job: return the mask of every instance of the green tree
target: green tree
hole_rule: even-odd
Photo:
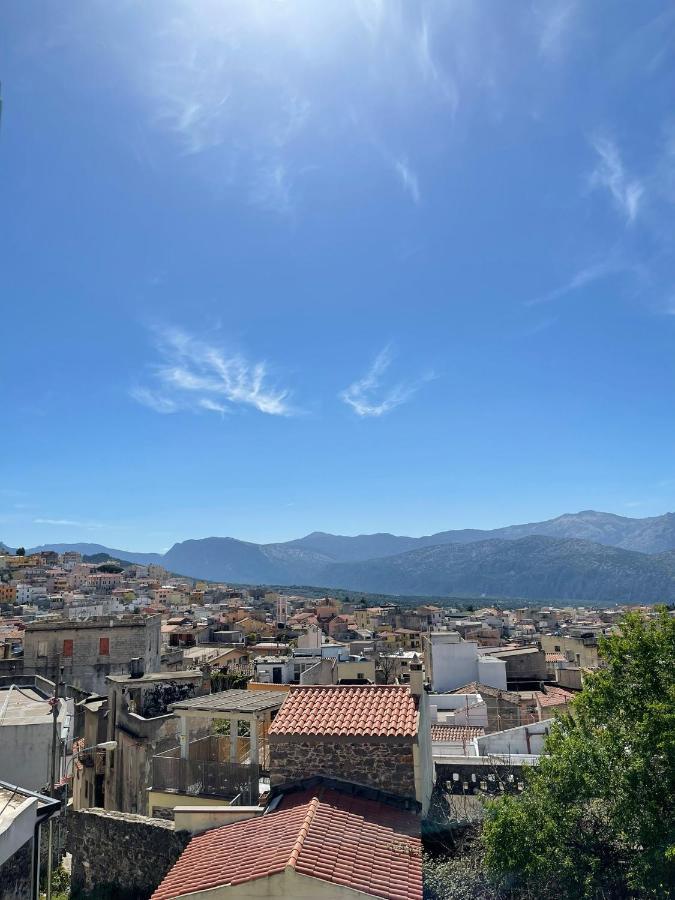
[[[620,633],[601,640],[600,651],[607,667],[588,676],[570,715],[554,725],[547,743],[548,754],[530,774],[521,797],[506,796],[489,805],[483,832],[486,869],[498,887],[529,897],[594,898],[670,897],[675,883],[675,620],[661,607],[656,618],[647,620],[635,613],[623,617]]]
[[[15,552],[16,557],[17,556],[22,557],[26,555],[26,552],[24,547],[18,547]]]

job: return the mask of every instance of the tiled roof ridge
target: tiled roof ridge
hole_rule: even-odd
[[[385,685],[369,684],[337,685],[339,684],[297,684],[288,686],[294,691],[301,689],[324,690],[334,690],[338,688],[363,689],[375,689],[379,690],[386,689],[393,690],[391,689],[409,691],[409,684],[389,684]]]
[[[295,868],[306,837],[311,826],[313,820],[320,805],[320,801],[318,797],[313,797],[308,806],[306,814],[291,852],[287,865],[286,867]]]

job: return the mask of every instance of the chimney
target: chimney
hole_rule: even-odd
[[[129,674],[131,678],[142,678],[144,674],[144,662],[142,658],[138,657],[136,658],[131,658],[129,662]]]
[[[420,697],[424,692],[424,675],[421,661],[417,660],[411,662],[409,669],[409,682],[410,690],[413,696]]]

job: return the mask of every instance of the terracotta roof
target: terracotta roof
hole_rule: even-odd
[[[440,724],[431,725],[431,737],[432,741],[449,742],[470,741],[485,734],[484,728],[476,726],[456,726]]]
[[[390,900],[422,900],[421,839],[408,835],[411,828],[420,826],[415,817],[380,802],[346,795],[321,787],[285,796],[280,809],[264,816],[217,828],[194,838],[152,896],[152,900],[168,900],[226,885],[238,885],[293,869],[299,874]]]
[[[415,700],[407,686],[339,685],[301,686],[291,690],[278,713],[269,731],[270,735],[291,734],[331,736],[341,735],[362,736],[405,736],[414,737],[417,733],[417,710]]]
[[[571,692],[561,688],[553,687],[547,687],[545,692],[536,692],[537,703],[542,707],[547,707],[565,705],[571,701],[575,695]]]
[[[567,657],[563,653],[557,652],[553,652],[547,653],[545,655],[546,662],[567,662]]]

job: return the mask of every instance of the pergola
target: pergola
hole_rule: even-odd
[[[274,715],[281,706],[287,695],[286,691],[247,690],[233,689],[176,703],[169,707],[180,718],[179,735],[181,758],[189,759],[190,724],[200,719],[221,719],[229,722],[230,742],[230,762],[234,763],[238,762],[239,722],[248,722],[250,733],[249,756],[250,764],[266,767],[267,745],[267,734]],[[261,734],[263,747],[259,746]]]

